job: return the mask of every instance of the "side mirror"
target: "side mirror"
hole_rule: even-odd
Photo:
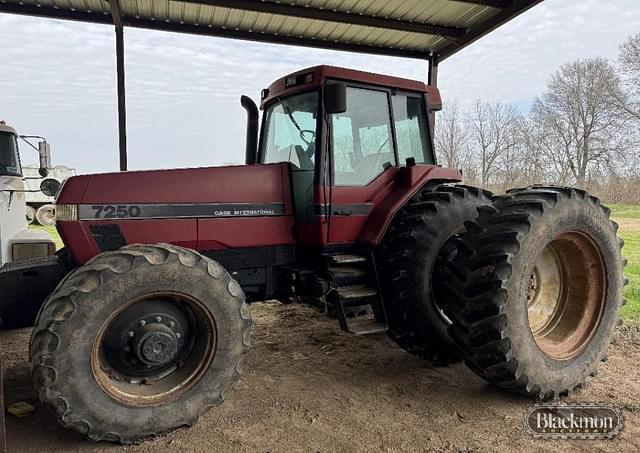
[[[346,112],[347,108],[347,103],[346,84],[338,82],[339,83],[331,83],[325,86],[324,91],[324,106],[326,114],[337,114]]]
[[[45,179],[48,175],[48,169],[51,168],[51,163],[50,148],[49,144],[45,141],[38,142],[39,162],[39,174]]]
[[[56,196],[61,186],[60,182],[55,179],[51,178],[47,178],[42,181],[40,185],[40,189],[44,195],[51,197]]]

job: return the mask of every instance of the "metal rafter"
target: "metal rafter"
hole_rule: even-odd
[[[460,28],[442,25],[409,21],[327,9],[323,9],[307,6],[300,6],[292,4],[278,3],[274,1],[246,0],[184,0],[185,2],[239,10],[273,14],[285,16],[319,20],[331,22],[350,24],[402,31],[456,38],[464,36],[466,32],[465,28]]]

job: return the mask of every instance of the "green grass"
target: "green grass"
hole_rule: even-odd
[[[62,240],[59,235],[55,227],[53,226],[49,226],[31,225],[30,228],[38,230],[45,231],[51,235],[51,236],[54,240],[56,244],[56,248],[59,249],[63,247],[64,246]]]
[[[627,301],[627,305],[622,309],[621,316],[627,322],[640,323],[640,205],[614,204],[608,206],[611,210],[613,219],[620,223],[619,235],[624,239],[625,243],[623,251],[624,256],[628,259],[628,264],[625,270],[625,274],[629,281],[625,294]],[[58,248],[63,246],[62,241],[54,227],[32,226],[34,228],[47,231],[54,239]]]
[[[611,210],[611,214],[614,219],[640,219],[640,205],[622,204],[611,204],[607,205]]]
[[[625,276],[629,279],[629,283],[625,291],[625,297],[627,300],[627,305],[622,309],[621,314],[622,318],[627,322],[640,323],[640,205],[613,204],[609,206],[612,212],[612,217],[620,223],[619,235],[624,239],[625,243],[623,250],[623,255],[627,258],[628,262],[625,272]]]

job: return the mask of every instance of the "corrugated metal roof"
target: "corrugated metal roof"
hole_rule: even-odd
[[[543,0],[290,0],[285,2],[268,0],[111,0],[112,6],[108,0],[0,0],[0,12],[12,13],[110,24],[119,17],[123,25],[129,26],[268,42],[420,58],[427,58],[432,53],[439,55],[440,60],[448,57],[471,42]]]

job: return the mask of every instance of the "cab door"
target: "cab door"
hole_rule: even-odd
[[[349,243],[357,240],[373,207],[384,200],[394,188],[400,166],[405,166],[407,158],[414,158],[417,164],[433,162],[430,143],[424,97],[423,93],[406,93],[363,86],[347,86],[347,109],[344,113],[331,115],[329,127],[332,175],[332,184],[330,192],[330,221],[327,241],[332,244]]]

